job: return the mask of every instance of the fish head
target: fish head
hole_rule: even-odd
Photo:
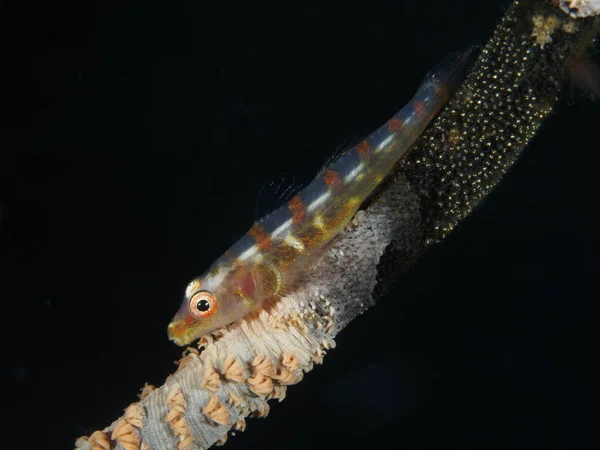
[[[180,307],[168,327],[169,339],[181,346],[187,345],[206,334],[226,326],[247,314],[253,305],[254,284],[252,273],[243,267],[230,268],[230,267],[217,266],[203,275],[192,280],[187,287]]]

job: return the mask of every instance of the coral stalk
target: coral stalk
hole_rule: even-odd
[[[432,243],[442,240],[493,188],[534,136],[543,121],[551,112],[568,72],[569,63],[591,45],[598,30],[598,18],[575,19],[564,13],[554,1],[530,1],[513,3],[454,98],[413,147],[395,173],[335,240],[321,261],[310,269],[300,288],[285,298],[268,302],[263,309],[200,341],[201,353],[192,347],[180,361],[177,371],[159,388],[145,387],[139,401],[126,408],[124,415],[109,426],[77,441],[76,448],[90,450],[127,449],[205,449],[216,443],[224,443],[230,431],[244,430],[247,416],[264,417],[269,413],[268,399],[284,399],[288,386],[298,383],[334,346],[337,333],[382,296],[393,281]]]

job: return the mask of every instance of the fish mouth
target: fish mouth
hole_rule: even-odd
[[[189,334],[189,329],[183,322],[179,321],[174,321],[169,324],[167,329],[169,339],[179,346],[183,346],[187,345],[192,342],[193,338],[190,338]]]

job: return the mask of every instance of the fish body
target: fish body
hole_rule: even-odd
[[[179,345],[186,345],[205,334],[227,325],[260,307],[267,298],[289,294],[301,279],[303,272],[321,255],[329,242],[343,229],[363,203],[393,168],[448,100],[463,74],[472,49],[448,57],[426,76],[411,101],[384,124],[354,146],[348,149],[319,172],[312,182],[285,204],[253,224],[249,231],[208,268],[203,275],[192,280],[187,287],[182,304],[168,328],[169,338]]]

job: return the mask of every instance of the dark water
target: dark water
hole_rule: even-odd
[[[2,307],[2,373],[7,432],[27,448],[71,448],[75,438],[110,424],[135,397],[144,382],[161,385],[181,351],[166,340],[166,326],[178,306],[184,285],[249,228],[259,188],[279,173],[309,179],[335,147],[378,126],[409,100],[424,75],[447,53],[485,40],[509,3],[468,0],[445,2],[320,2],[261,4],[242,2],[206,5],[200,1],[111,3],[13,1],[0,7],[2,63],[0,90],[0,297]],[[388,297],[339,335],[338,348],[279,404],[273,404],[269,418],[249,421],[247,431],[229,440],[226,448],[294,449],[397,444],[398,448],[581,448],[591,418],[587,411],[588,379],[597,350],[592,343],[592,303],[599,298],[600,247],[597,230],[598,105],[576,97],[574,104],[564,100],[499,188],[444,244],[434,246]]]

